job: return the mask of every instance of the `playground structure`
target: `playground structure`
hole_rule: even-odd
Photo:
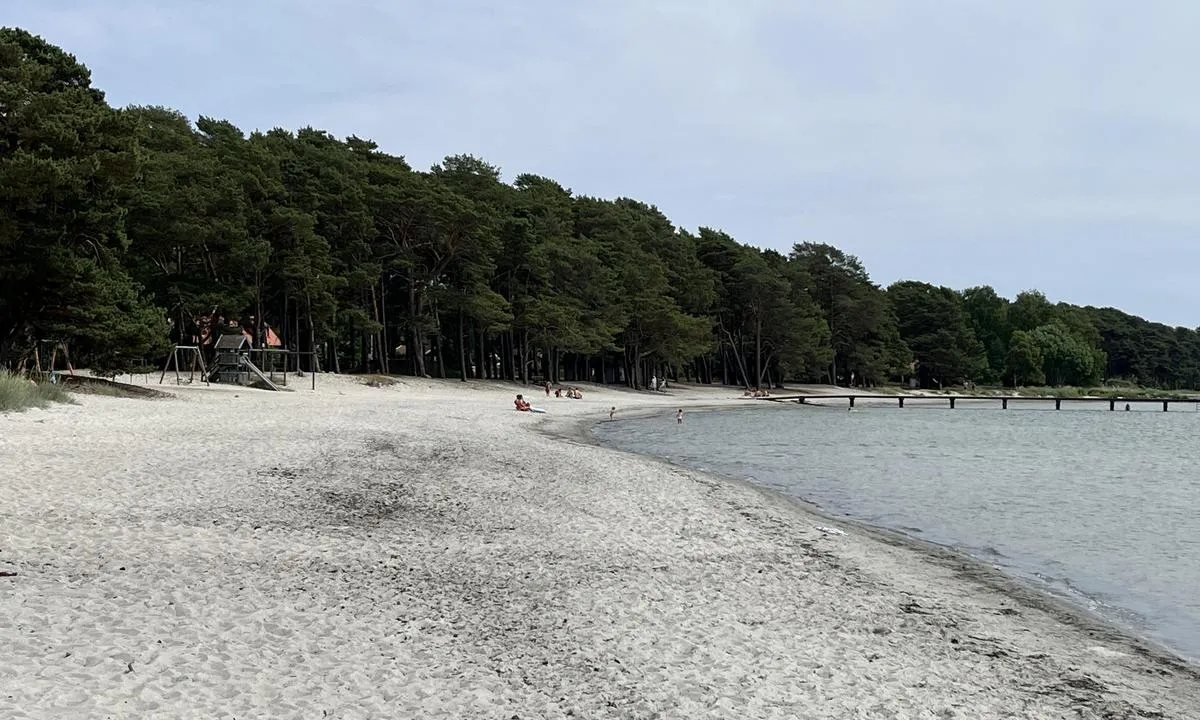
[[[183,372],[187,372],[187,383],[193,382],[197,372],[206,384],[213,382],[254,387],[275,391],[286,389],[289,381],[289,373],[293,376],[301,376],[300,357],[312,355],[315,364],[315,354],[269,347],[253,349],[248,336],[242,333],[228,333],[218,337],[212,347],[213,355],[211,367],[205,363],[203,347],[192,345],[176,345],[167,359],[160,376],[161,385],[169,371],[174,370],[177,384],[184,383]],[[315,372],[310,372],[311,386],[315,390]]]
[[[198,370],[205,384],[209,384],[208,372],[205,366],[203,354],[199,346],[176,345],[164,365],[160,379],[160,385],[162,384],[168,371],[173,367],[175,372],[176,384],[183,384],[180,356],[184,355],[187,361],[188,383],[192,383]]]
[[[51,382],[56,382],[58,372],[57,368],[59,355],[63,358],[68,375],[74,375],[74,369],[70,359],[68,348],[65,342],[43,340],[33,347],[34,374],[40,378],[49,378]],[[49,354],[42,353],[39,347],[43,345],[51,345]]]

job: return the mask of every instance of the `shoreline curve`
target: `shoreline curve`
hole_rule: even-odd
[[[911,551],[931,563],[954,571],[962,580],[1009,597],[1024,607],[1047,613],[1064,625],[1076,628],[1108,643],[1125,646],[1138,655],[1200,681],[1200,661],[1187,658],[1173,649],[1135,632],[1089,610],[1015,575],[996,568],[962,550],[847,515],[834,515],[815,503],[745,479],[683,464],[653,453],[623,449],[601,441],[590,431],[607,421],[597,419],[567,418],[562,421],[563,428],[545,429],[546,424],[555,424],[555,420],[546,419],[538,429],[549,436],[638,457],[673,468],[704,474],[716,480],[737,485],[788,503],[799,512],[816,520],[847,525],[866,539]],[[681,401],[681,406],[692,412],[723,412],[733,410],[729,406],[703,403],[691,405]],[[661,414],[663,409],[646,409],[628,413],[618,421],[643,419]],[[778,405],[759,404],[763,411]]]

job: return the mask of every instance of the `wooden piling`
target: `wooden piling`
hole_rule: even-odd
[[[1150,404],[1161,403],[1164,412],[1169,411],[1171,403],[1185,403],[1198,405],[1196,409],[1200,412],[1200,396],[1182,396],[1171,398],[1131,397],[1127,398],[1105,397],[1081,397],[1077,396],[1065,397],[1054,397],[1007,395],[946,395],[950,409],[956,409],[958,400],[981,401],[989,401],[1000,400],[1002,409],[1009,409],[1010,401],[1026,401],[1036,403],[1042,403],[1053,399],[1055,410],[1061,410],[1065,403],[1101,404],[1107,402],[1110,411],[1116,411],[1118,403],[1137,404]],[[774,396],[762,399],[773,402],[795,402],[802,405],[813,399],[818,405],[828,401],[847,400],[851,409],[855,408],[858,400],[888,402],[895,399],[899,408],[906,408],[906,400],[915,396],[896,395],[838,394],[823,394],[805,394]],[[921,396],[917,399],[933,401],[940,399],[936,396]]]

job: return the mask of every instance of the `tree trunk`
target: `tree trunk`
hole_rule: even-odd
[[[460,308],[459,315],[458,336],[459,352],[460,376],[463,383],[467,382],[468,376],[466,341],[465,319],[463,311]]]
[[[288,326],[290,321],[289,310],[289,294],[285,293],[283,300],[283,312],[280,325],[279,324],[280,332],[284,335],[288,335]],[[284,372],[288,370],[287,360],[288,356],[284,354]],[[287,344],[281,337],[280,339],[283,344],[283,349],[287,350]],[[291,339],[295,341],[296,337]]]
[[[380,329],[381,361],[384,374],[390,374],[390,339],[388,333],[386,306],[386,286],[381,276],[380,281],[380,296],[379,298],[381,331]]]
[[[762,324],[761,319],[756,319],[755,325],[756,359],[756,386],[761,387],[763,376],[762,345]]]
[[[341,374],[340,361],[338,350],[337,333],[338,322],[336,309],[335,308],[331,322],[331,326],[333,329],[333,335],[330,340],[329,345],[331,364],[336,374]],[[311,299],[309,299],[310,317],[310,330],[314,327],[311,318]]]
[[[371,286],[370,296],[374,320],[378,328],[375,333],[372,333],[371,344],[374,349],[372,356],[376,361],[380,372],[387,373],[386,364],[381,354],[383,344],[382,339],[383,326],[379,298],[376,291],[376,287],[373,283]]]
[[[359,333],[359,361],[358,365],[360,372],[370,372],[369,334],[364,331]]]
[[[527,333],[522,332],[520,342],[520,361],[521,365],[520,372],[520,379],[523,384],[528,384],[529,380],[528,366],[529,362],[529,347]]]
[[[306,291],[305,295],[310,347],[310,372],[316,372],[317,368],[317,359],[315,343],[315,324],[313,320],[311,297],[311,293]],[[297,322],[296,335],[298,344],[299,328],[299,321],[297,318]],[[297,367],[299,367],[299,356],[297,359]],[[335,321],[334,327],[337,326]],[[299,316],[299,311],[296,315]]]
[[[295,310],[293,319],[292,336],[292,342],[295,350],[302,351],[300,326],[301,326],[301,310],[298,303],[294,303]],[[311,306],[307,311],[309,324],[312,325]],[[311,352],[315,352],[316,348],[310,345],[308,349]],[[297,358],[297,366],[299,369],[299,355]],[[308,294],[306,291],[306,299]]]
[[[442,332],[440,320],[439,320],[435,334],[434,347],[436,351],[435,360],[437,364],[439,379],[446,379],[445,345],[445,338]],[[434,310],[436,317],[436,306]]]
[[[500,379],[509,380],[515,382],[515,369],[513,366],[513,330],[508,330],[501,334],[499,341],[499,365]]]
[[[485,330],[481,327],[478,332],[478,363],[476,371],[476,379],[492,379],[492,371],[490,363]]]
[[[253,331],[254,336],[252,347],[258,345],[261,334],[262,319],[262,305],[263,283],[261,271],[256,271],[256,293],[255,291],[256,308],[255,323]]]
[[[411,346],[409,349],[413,359],[414,374],[419,377],[429,377],[426,370],[424,354],[424,343],[423,334],[420,328],[421,313],[422,309],[417,288],[410,283],[409,291],[410,325]]]

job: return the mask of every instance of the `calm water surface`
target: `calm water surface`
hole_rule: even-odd
[[[620,448],[659,455],[679,463],[753,481],[815,503],[833,514],[842,514],[956,548],[1088,607],[1093,611],[1175,649],[1190,660],[1200,659],[1200,463],[1195,454],[1200,416],[1192,405],[1162,411],[1109,412],[1097,405],[1068,410],[965,408],[867,408],[761,407],[687,415],[684,425],[676,425],[674,415],[601,424],[594,431],[601,441]]]

